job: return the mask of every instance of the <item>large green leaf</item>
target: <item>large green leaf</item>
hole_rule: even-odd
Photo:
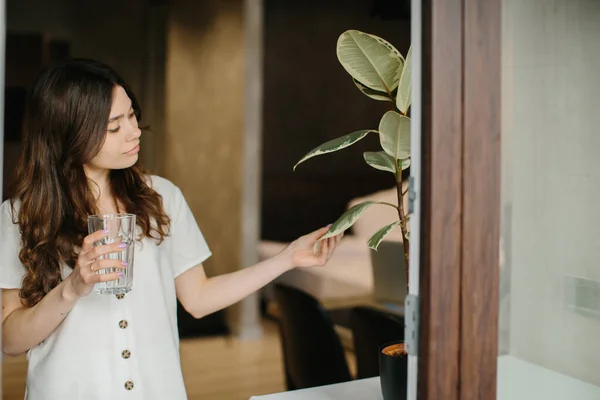
[[[384,39],[375,35],[371,34],[367,34],[385,46],[391,51],[399,58],[401,59],[402,63],[406,62],[405,61],[405,60],[401,53],[390,43]],[[401,70],[398,70],[398,76],[399,78],[401,74]]]
[[[333,237],[343,232],[348,229],[358,220],[361,215],[367,208],[377,203],[373,201],[366,201],[352,207],[345,212],[340,218],[332,224],[327,233],[318,240],[314,247],[315,251],[317,250],[319,246],[321,241],[330,237]]]
[[[380,141],[381,145],[385,152],[396,159],[405,159],[410,157],[410,118],[401,115],[394,111],[389,111],[384,114],[379,124]]]
[[[346,135],[342,137],[334,139],[323,144],[312,150],[308,153],[293,167],[294,171],[298,165],[303,162],[311,158],[321,155],[334,152],[348,147],[362,139],[370,132],[377,132],[370,130],[361,130]]]
[[[400,221],[395,221],[395,222],[385,226],[379,230],[369,239],[368,243],[368,247],[372,249],[377,251],[378,247],[381,242],[394,228],[400,224]]]
[[[355,30],[349,30],[341,34],[338,39],[336,51],[338,59],[346,71],[355,79],[371,89],[388,93],[391,93],[398,85],[403,64],[403,60],[400,54],[391,44],[380,38]]]
[[[411,77],[411,64],[412,54],[411,47],[408,51],[402,72],[400,79],[399,84],[396,100],[396,106],[402,113],[406,114],[411,103],[412,92]]]
[[[355,79],[353,79],[354,84],[355,84],[362,93],[373,99],[380,101],[393,101],[387,93],[378,91],[371,89],[359,82]]]
[[[378,152],[367,152],[363,153],[364,158],[367,164],[376,169],[384,171],[388,171],[394,173],[396,172],[395,162],[394,158],[389,155],[384,151]]]

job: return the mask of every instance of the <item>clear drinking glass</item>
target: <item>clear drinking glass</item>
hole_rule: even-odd
[[[127,267],[123,270],[123,275],[116,280],[105,282],[100,282],[95,285],[94,291],[99,294],[121,294],[129,292],[132,287],[135,244],[135,238],[136,216],[133,214],[120,213],[116,214],[112,214],[92,215],[88,217],[88,228],[89,234],[93,233],[99,230],[107,230],[109,235],[94,244],[95,246],[104,245],[115,243],[124,243],[128,246],[122,251],[103,255],[97,258],[124,261],[127,263]],[[96,271],[97,274],[103,274],[115,272],[122,269],[112,268],[107,268]]]

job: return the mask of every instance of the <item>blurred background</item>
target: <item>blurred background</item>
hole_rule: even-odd
[[[257,262],[268,250],[260,251],[262,244],[284,243],[336,220],[354,199],[394,187],[393,175],[374,171],[363,162],[362,152],[378,149],[377,137],[369,137],[344,151],[303,164],[295,172],[291,169],[304,154],[323,142],[360,129],[376,129],[380,118],[389,106],[362,95],[336,58],[336,40],[344,30],[357,29],[383,37],[405,54],[410,44],[410,1],[378,0],[126,0],[80,1],[70,0],[7,0],[4,167],[3,192],[6,198],[20,144],[20,132],[26,95],[39,71],[54,61],[69,57],[95,58],[114,67],[131,86],[141,103],[143,114],[142,123],[150,128],[142,137],[140,162],[151,172],[168,178],[181,188],[214,254],[206,263],[207,274],[214,275],[234,271]],[[207,338],[229,340],[263,338],[268,306],[263,292],[231,308],[196,321],[180,308],[179,324],[181,338]],[[279,375],[273,389],[282,389],[283,375]],[[367,258],[364,268],[371,275]],[[368,286],[356,295],[372,290]]]

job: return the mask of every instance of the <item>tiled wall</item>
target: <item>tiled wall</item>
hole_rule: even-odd
[[[503,126],[502,134],[503,168],[502,190],[503,194],[503,279],[506,284],[501,292],[501,348],[514,356],[595,384],[600,384],[600,320],[574,312],[566,306],[569,300],[565,277],[570,275],[600,281],[600,156],[600,0],[504,0],[503,5]]]

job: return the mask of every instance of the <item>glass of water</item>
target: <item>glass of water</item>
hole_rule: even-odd
[[[123,275],[116,280],[105,282],[100,282],[95,285],[94,291],[99,294],[123,294],[129,292],[132,287],[135,244],[136,217],[134,214],[121,213],[111,214],[92,215],[88,217],[88,230],[89,234],[93,233],[99,230],[106,230],[108,235],[94,244],[95,246],[104,245],[115,243],[125,243],[126,247],[123,251],[102,255],[97,258],[123,261],[127,263],[126,269],[107,268],[96,271],[97,274],[103,274],[122,271]]]

